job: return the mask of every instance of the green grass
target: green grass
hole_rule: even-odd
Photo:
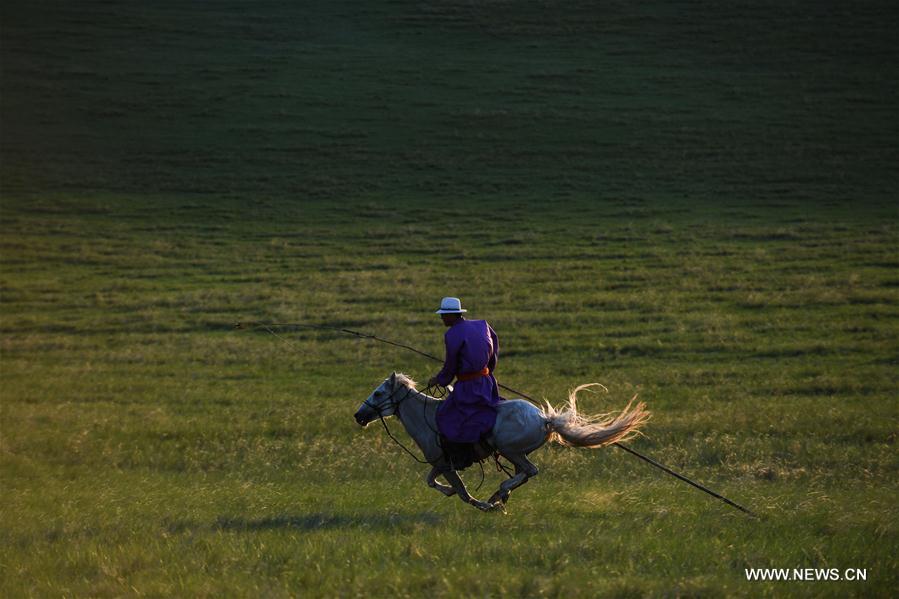
[[[0,596],[586,596],[889,596],[899,580],[897,416],[899,312],[895,47],[892,5],[763,4],[469,3],[399,2],[193,6],[102,2],[2,8],[0,182]],[[762,514],[757,522],[616,450],[586,451],[551,446],[533,455],[542,473],[512,496],[507,516],[479,512],[427,489],[423,471],[376,427],[360,430],[350,417],[370,391],[394,369],[425,380],[436,367],[415,354],[328,332],[290,332],[288,344],[262,332],[232,330],[235,321],[305,322],[359,328],[440,354],[443,328],[432,312],[442,295],[457,295],[501,335],[500,382],[558,403],[575,384],[600,380],[611,392],[582,401],[588,411],[615,410],[637,392],[654,417],[634,447]],[[868,568],[867,582],[746,582],[747,567]],[[488,497],[501,478],[489,469],[478,496]]]

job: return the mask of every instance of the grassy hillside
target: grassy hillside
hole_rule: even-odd
[[[447,596],[646,596],[888,596],[897,583],[897,374],[899,319],[895,9],[890,5],[659,3],[320,3],[105,3],[3,5],[0,15],[0,344],[0,596]],[[593,452],[548,446],[533,456],[542,474],[513,495],[507,516],[483,514],[425,488],[423,471],[376,427],[360,430],[350,418],[362,400],[394,369],[426,381],[435,365],[410,353],[326,332],[289,332],[288,341],[230,326],[240,320],[320,323],[366,330],[440,354],[443,327],[432,313],[441,295],[460,295],[475,316],[489,319],[501,337],[500,381],[558,404],[575,384],[600,380],[611,392],[583,399],[587,411],[612,411],[638,392],[655,415],[635,447],[761,513],[756,522],[612,448]],[[867,568],[866,582],[746,582],[748,567]],[[479,497],[491,494],[501,478],[489,469]]]

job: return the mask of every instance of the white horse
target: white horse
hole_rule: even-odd
[[[650,415],[642,402],[631,408],[632,401],[616,416],[584,416],[576,410],[576,393],[595,384],[581,385],[570,392],[567,406],[558,412],[548,402],[544,411],[528,401],[518,399],[501,401],[497,407],[496,423],[486,440],[496,451],[515,466],[515,475],[505,481],[487,502],[479,501],[470,495],[458,473],[452,469],[439,443],[436,420],[436,413],[441,400],[417,391],[415,382],[405,374],[393,372],[362,404],[354,416],[357,423],[364,426],[376,419],[393,415],[398,418],[432,467],[426,478],[427,484],[447,496],[458,495],[462,501],[485,511],[503,507],[513,490],[538,474],[538,468],[526,457],[551,439],[568,446],[598,448],[623,440],[636,433]],[[437,476],[443,476],[450,486],[437,482]]]

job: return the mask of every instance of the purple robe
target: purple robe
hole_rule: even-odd
[[[445,336],[446,356],[443,368],[435,378],[440,385],[447,386],[457,375],[472,373],[488,368],[491,374],[466,381],[456,381],[452,392],[439,406],[436,417],[438,429],[450,441],[462,443],[476,442],[493,428],[496,417],[495,406],[501,401],[496,380],[493,375],[496,366],[499,345],[496,333],[486,321],[461,319],[447,329]]]

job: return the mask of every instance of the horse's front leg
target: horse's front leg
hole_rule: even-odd
[[[442,473],[444,477],[452,486],[456,493],[463,502],[474,506],[483,511],[489,511],[495,508],[493,505],[473,498],[468,492],[463,481],[456,471],[449,470]]]
[[[450,486],[437,482],[436,477],[443,473],[437,467],[433,467],[426,477],[426,481],[428,486],[435,489],[448,497],[456,494],[456,489]]]

